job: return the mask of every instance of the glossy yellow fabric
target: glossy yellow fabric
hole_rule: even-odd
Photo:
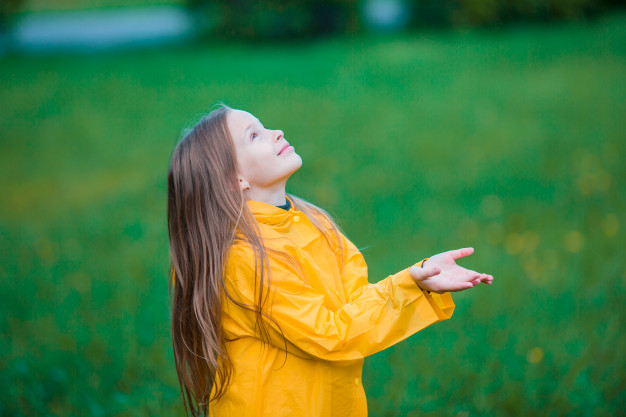
[[[344,265],[341,269],[341,253],[334,251],[323,236],[303,213],[293,208],[287,211],[260,202],[250,201],[248,205],[258,222],[268,251],[271,273],[270,291],[266,306],[274,321],[267,321],[271,339],[270,345],[262,345],[255,328],[256,315],[226,300],[223,323],[229,353],[235,368],[233,379],[224,397],[210,405],[210,416],[335,416],[367,416],[366,399],[362,384],[363,358],[397,343],[427,326],[450,317],[455,307],[450,295],[425,294],[409,276],[408,268],[375,284],[368,284],[366,263],[357,248],[343,236]],[[252,249],[244,244],[237,244],[231,250],[227,261],[226,290],[235,301],[251,305],[256,303],[254,255]],[[275,254],[273,249],[289,256]]]

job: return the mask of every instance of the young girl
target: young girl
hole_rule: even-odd
[[[168,174],[168,220],[173,284],[172,323],[174,357],[185,406],[193,415],[230,416],[366,416],[367,409],[361,374],[364,358],[399,342],[431,324],[450,318],[455,307],[449,292],[469,289],[482,282],[490,285],[494,277],[459,267],[454,260],[472,254],[473,248],[458,249],[433,256],[376,283],[369,284],[366,264],[360,252],[343,234],[325,211],[284,191],[287,180],[302,165],[302,160],[280,130],[268,130],[252,114],[223,106],[201,119],[174,149]]]

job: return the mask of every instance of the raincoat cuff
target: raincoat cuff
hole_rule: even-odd
[[[445,320],[449,319],[452,315],[455,307],[453,300],[450,293],[447,292],[442,294],[432,293],[425,294],[425,296],[434,311],[437,315],[440,320]]]
[[[410,267],[399,272],[392,276],[392,282],[395,298],[401,301],[405,301],[404,305],[410,303],[427,294],[428,292],[420,288],[410,275],[409,271]],[[421,267],[422,264],[427,258],[415,264],[415,265]]]
[[[394,275],[394,286],[398,289],[406,290],[412,301],[423,295],[427,301],[433,313],[435,313],[439,321],[448,319],[452,316],[455,306],[454,302],[450,293],[448,292],[441,294],[439,294],[421,289],[409,274],[409,268],[408,268]],[[424,259],[414,265],[420,267],[428,258]]]

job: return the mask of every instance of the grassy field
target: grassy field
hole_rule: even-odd
[[[80,56],[8,57],[0,58],[0,183],[4,203],[0,207],[0,416],[183,416],[171,353],[168,314],[168,254],[165,218],[165,179],[169,156],[183,127],[191,125],[218,100],[253,112],[269,127],[283,129],[304,160],[303,168],[291,179],[289,190],[328,209],[367,257],[372,282],[434,253],[471,245],[477,253],[460,264],[495,275],[496,283],[454,296],[458,307],[452,319],[426,330],[366,361],[364,379],[371,416],[515,416],[522,415],[617,416],[626,410],[624,310],[626,201],[626,136],[625,131],[626,15],[546,27],[517,27],[499,31],[435,32],[384,37],[335,38],[295,45],[206,44],[177,49]]]

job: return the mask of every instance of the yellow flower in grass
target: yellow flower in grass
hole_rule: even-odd
[[[528,230],[523,233],[524,245],[524,252],[531,253],[535,251],[540,243],[541,237],[536,231]]]
[[[582,233],[576,230],[574,230],[567,233],[565,237],[565,246],[568,251],[573,253],[577,253],[581,250],[584,243],[584,237]]]
[[[512,255],[516,255],[521,253],[524,247],[524,239],[522,234],[518,233],[511,233],[506,236],[505,242],[505,248],[506,252]]]
[[[530,255],[524,256],[524,261],[522,266],[528,278],[529,278],[537,284],[541,284],[545,282],[543,279],[544,275],[544,268],[535,255],[531,253]]]
[[[604,231],[607,236],[612,236],[616,235],[619,230],[619,220],[615,214],[608,214],[602,222],[602,227]]]
[[[528,351],[526,356],[528,363],[535,364],[539,363],[543,360],[544,356],[544,352],[542,348],[538,347],[534,347]]]
[[[505,240],[505,249],[509,254],[516,255],[522,252],[529,253],[533,253],[537,248],[541,239],[539,234],[532,230],[528,230],[521,233],[512,233],[508,234]]]

